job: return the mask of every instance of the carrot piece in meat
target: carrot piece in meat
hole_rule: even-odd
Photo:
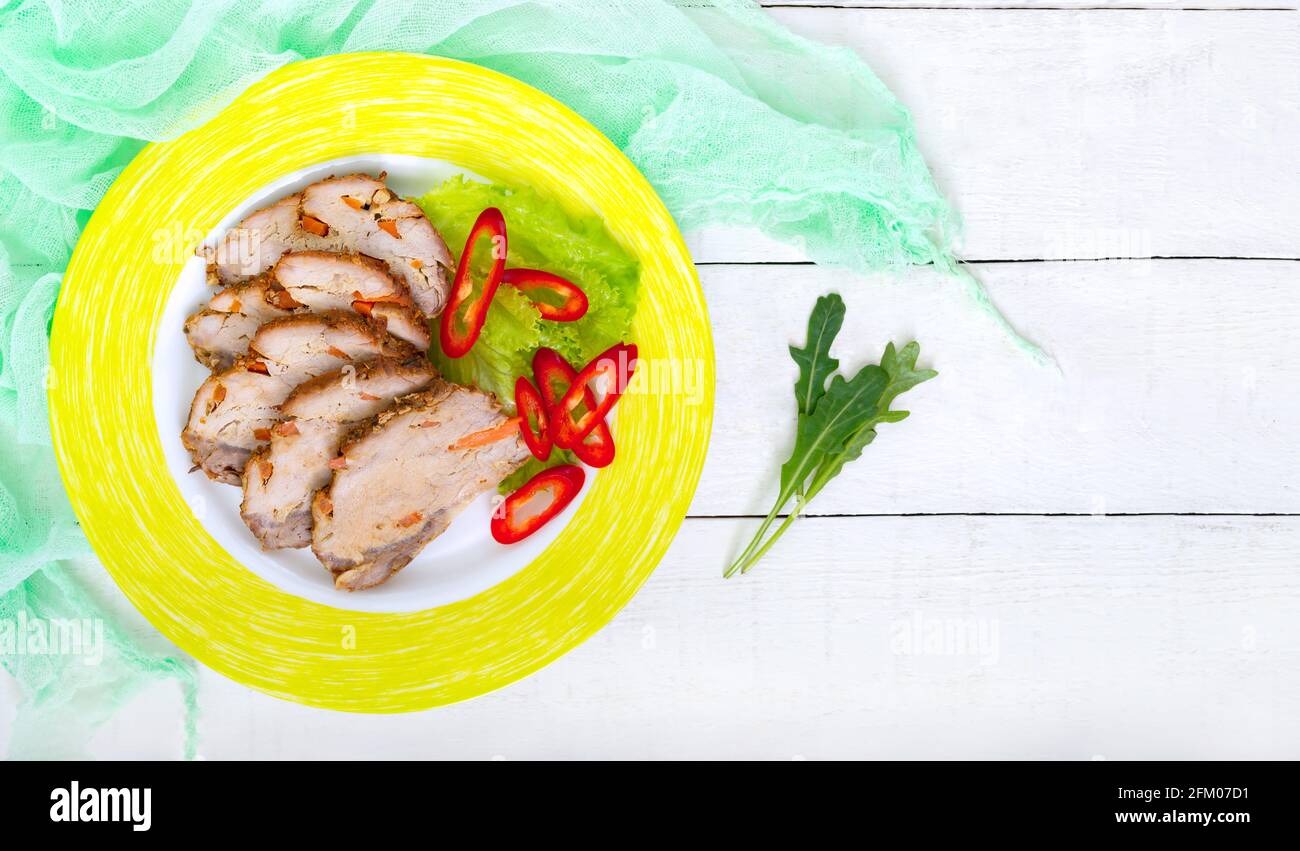
[[[275,306],[285,310],[292,310],[303,306],[301,303],[297,302],[287,290],[279,290],[274,293]]]
[[[223,403],[227,395],[227,389],[224,384],[218,383],[214,389],[211,398],[206,406],[206,414],[211,414]]]
[[[508,419],[496,426],[463,436],[454,443],[449,446],[449,450],[455,451],[487,445],[510,437],[519,433],[521,418],[517,416]]]
[[[354,291],[352,295],[355,301],[361,301],[365,303],[373,304],[382,302],[407,305],[412,304],[408,295],[401,293],[397,293],[372,296],[367,297],[358,291]]]

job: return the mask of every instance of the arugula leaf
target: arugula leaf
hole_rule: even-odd
[[[875,406],[886,385],[886,375],[879,366],[864,366],[850,382],[837,374],[831,379],[829,388],[811,413],[798,415],[795,446],[791,457],[782,468],[782,487],[794,484],[803,485],[810,473],[818,468],[826,457],[838,451],[864,424],[875,412]]]
[[[804,502],[810,499],[838,474],[844,465],[860,457],[863,449],[873,441],[876,435],[875,427],[881,423],[899,422],[911,415],[908,411],[890,410],[889,406],[897,396],[923,382],[937,376],[938,372],[928,369],[915,369],[920,350],[919,344],[913,341],[900,351],[896,350],[892,342],[887,345],[879,367],[886,377],[886,384],[879,396],[874,414],[860,424],[853,434],[848,437],[839,451],[825,459],[812,479],[804,496]]]
[[[780,490],[776,502],[747,547],[724,572],[725,577],[747,572],[783,534],[812,498],[850,462],[860,457],[863,449],[874,441],[878,424],[904,420],[910,413],[889,407],[900,394],[937,375],[933,370],[915,368],[920,349],[915,341],[898,350],[889,342],[879,364],[866,364],[849,380],[835,373],[839,364],[828,352],[841,327],[845,312],[843,301],[837,293],[819,298],[810,317],[806,347],[789,349],[801,372],[795,386],[797,415],[796,440],[790,458],[782,465]],[[779,527],[768,537],[768,530],[792,499],[796,504]]]
[[[846,310],[843,300],[838,294],[833,293],[827,296],[819,298],[809,319],[805,348],[789,347],[789,353],[799,367],[800,373],[795,385],[797,412],[800,422],[813,411],[826,391],[826,380],[839,367],[839,361],[829,356],[830,346],[841,329]],[[783,467],[782,487],[787,484]],[[797,490],[802,494],[801,482]]]
[[[799,366],[800,374],[795,386],[795,392],[799,415],[811,413],[825,391],[826,380],[838,367],[839,361],[829,356],[830,346],[841,329],[846,310],[843,300],[838,294],[832,294],[819,298],[809,319],[806,348],[801,349],[791,346],[789,350],[792,357]]]

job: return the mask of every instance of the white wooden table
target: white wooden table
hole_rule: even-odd
[[[1300,757],[1300,166],[1300,14],[1288,9],[1183,9],[1149,1],[1088,9],[1006,8],[1008,0],[867,0],[775,5],[771,13],[802,34],[856,49],[913,111],[924,153],[967,222],[963,251],[1010,320],[1057,358],[1059,373],[1019,355],[954,285],[923,269],[900,278],[854,279],[804,263],[798,253],[745,232],[712,231],[691,237],[716,330],[718,398],[713,446],[691,513],[665,561],[625,611],[596,637],[532,678],[466,704],[413,715],[373,717],[328,713],[270,699],[204,671],[201,754],[207,758],[354,757],[1169,758]],[[838,289],[849,305],[839,356],[854,367],[892,339],[918,338],[940,377],[905,398],[913,419],[891,428],[829,488],[753,574],[724,583],[720,570],[774,496],[773,474],[790,442],[792,365],[786,354],[818,293]],[[99,757],[175,757],[181,707],[174,685],[158,685],[125,709],[94,741]],[[7,734],[11,700],[0,703],[0,740]]]

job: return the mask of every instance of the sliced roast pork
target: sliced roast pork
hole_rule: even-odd
[[[378,324],[354,313],[333,312],[322,314],[301,314],[274,320],[258,329],[250,342],[247,355],[228,368],[209,377],[196,391],[182,439],[197,465],[212,479],[237,486],[251,453],[269,440],[271,428],[280,418],[279,406],[296,386],[313,377],[352,363],[383,357],[410,358],[417,354],[411,345],[389,337]]]
[[[294,194],[252,213],[227,232],[215,250],[208,252],[209,259],[214,264],[219,281],[226,286],[266,272],[287,252],[298,250],[338,251],[347,248],[338,234],[332,236],[316,234],[302,228],[300,217],[301,194]]]
[[[238,356],[244,354],[256,330],[273,319],[285,316],[289,312],[268,300],[274,286],[268,275],[263,275],[247,283],[234,285],[218,292],[205,307],[189,317],[185,322],[184,331],[197,359],[214,371],[229,368]]]
[[[356,366],[350,364],[299,385],[279,408],[284,420],[271,427],[270,443],[250,457],[243,478],[244,495],[240,515],[266,549],[304,547],[311,543],[311,499],[315,491],[329,483],[332,473],[329,462],[337,456],[340,440],[351,429],[392,405],[395,399],[422,390],[436,380],[437,372],[425,357],[420,356],[404,361],[383,358]]]
[[[418,206],[395,196],[382,181],[365,174],[355,174],[324,180],[307,187],[303,193],[301,207],[306,220],[325,223],[327,238],[340,237],[349,248],[384,262],[396,278],[404,283],[419,310],[429,317],[438,316],[447,300],[454,263],[444,241]]]
[[[357,254],[346,254],[316,251],[302,251],[286,253],[274,265],[272,273],[277,283],[286,290],[294,302],[316,310],[346,307],[354,301],[411,303],[404,285],[399,283],[389,274],[387,266],[372,258]]]
[[[493,433],[508,422],[491,396],[470,389],[440,382],[430,390],[398,400],[398,404],[344,439],[329,486],[317,492],[313,502],[312,549],[320,561],[335,575],[336,588],[356,591],[382,583],[407,564],[427,543],[439,535],[474,498],[492,489],[531,455],[516,430],[501,438]]]
[[[412,307],[404,286],[393,279],[384,265],[363,256],[316,252],[294,252],[284,255],[271,270],[246,283],[233,285],[217,293],[207,306],[186,319],[185,332],[198,360],[214,370],[228,368],[245,350],[255,331],[268,321],[298,312],[354,309],[386,325],[389,333],[424,352],[432,342],[427,320]]]
[[[391,303],[369,303],[359,302],[353,307],[386,329],[390,335],[409,343],[419,351],[426,351],[432,343],[431,333],[428,320],[417,311],[406,305]]]
[[[381,261],[412,295],[416,307],[429,318],[438,315],[446,301],[454,263],[444,241],[417,205],[397,197],[382,180],[362,173],[327,179],[308,186],[305,190],[252,213],[231,230],[209,254],[221,283],[228,285],[267,271],[286,253],[297,251],[350,252],[367,255]]]
[[[287,253],[276,264],[272,273],[275,281],[288,295],[287,305],[299,305],[315,311],[352,308],[386,324],[390,334],[408,342],[421,351],[426,350],[431,342],[428,320],[412,307],[411,297],[403,283],[393,277],[383,263],[363,255],[308,251]]]

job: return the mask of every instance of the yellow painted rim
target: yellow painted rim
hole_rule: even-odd
[[[315,706],[362,712],[411,711],[466,699],[503,686],[540,668],[594,634],[625,605],[660,560],[686,513],[705,457],[713,406],[713,350],[704,300],[691,260],[670,215],[636,168],[600,133],[561,103],[513,79],[466,63],[406,54],[350,54],[291,64],[255,84],[217,117],[179,139],[145,148],[109,190],[85,230],[68,269],[52,328],[50,407],[54,442],[69,496],[94,549],[127,597],[159,630],[210,668],[265,693]],[[642,264],[642,299],[632,332],[644,363],[675,361],[701,370],[695,397],[657,381],[619,402],[619,458],[601,474],[572,521],[540,556],[510,579],[466,601],[410,614],[370,614],[315,604],[263,582],[224,551],[190,512],[166,466],[152,410],[151,365],[158,324],[187,252],[231,210],[264,185],[305,166],[346,156],[377,153],[415,155],[446,160],[496,181],[534,187],[574,209],[595,212]],[[158,251],[167,239],[182,239],[186,251]]]

